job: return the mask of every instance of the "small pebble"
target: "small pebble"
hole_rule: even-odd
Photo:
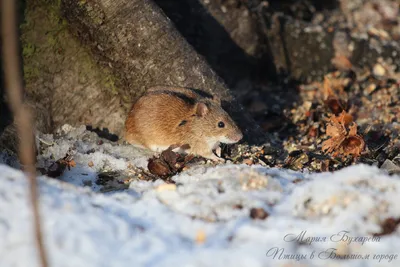
[[[376,64],[373,68],[373,74],[378,77],[381,77],[385,75],[386,71],[384,67],[380,64]]]

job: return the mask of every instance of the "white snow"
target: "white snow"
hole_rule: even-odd
[[[400,229],[389,235],[372,238],[372,234],[381,232],[381,222],[389,217],[400,218],[400,177],[387,175],[375,167],[356,165],[334,173],[306,174],[291,171],[254,166],[226,164],[215,167],[207,166],[195,166],[174,177],[175,185],[164,183],[161,179],[153,182],[134,179],[126,190],[99,194],[101,186],[94,183],[90,187],[82,181],[89,180],[94,182],[99,172],[110,171],[124,172],[131,165],[145,167],[148,155],[127,145],[110,143],[98,144],[98,137],[82,128],[75,129],[66,127],[58,136],[40,136],[41,142],[48,143],[42,149],[38,165],[46,168],[56,159],[64,157],[68,151],[73,153],[77,166],[65,171],[60,180],[44,176],[40,177],[40,203],[44,236],[51,266],[64,267],[171,266],[195,267],[236,266],[243,267],[288,266],[399,266]],[[30,206],[28,202],[28,183],[22,172],[0,164],[0,267],[37,267],[38,263],[33,238]],[[254,220],[249,217],[251,208],[261,207],[270,214],[265,220]],[[363,260],[352,259],[342,260],[328,257],[333,248],[338,255],[370,257]],[[0,161],[10,163],[6,156],[1,153]],[[91,160],[93,167],[87,166]]]

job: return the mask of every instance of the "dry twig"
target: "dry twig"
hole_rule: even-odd
[[[30,198],[33,212],[35,236],[42,267],[47,267],[48,265],[42,237],[40,223],[38,199],[38,193],[36,177],[34,139],[34,135],[32,125],[32,120],[29,112],[23,101],[23,87],[22,76],[19,59],[18,25],[17,17],[16,0],[2,0],[1,10],[2,24],[2,38],[3,54],[5,82],[8,100],[11,109],[14,115],[14,122],[17,128],[19,139],[19,157],[21,162],[28,177],[30,190]]]

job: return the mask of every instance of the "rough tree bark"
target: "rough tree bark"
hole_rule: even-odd
[[[8,106],[5,101],[4,94],[4,82],[3,77],[2,70],[0,67],[0,135],[1,135],[4,129],[12,122],[9,109]],[[1,49],[1,44],[0,46],[0,51]],[[1,60],[0,63],[1,65]]]
[[[124,119],[124,108],[118,96],[118,86],[115,78],[108,69],[99,66],[92,57],[90,51],[84,46],[69,32],[67,21],[61,16],[60,1],[34,0],[27,0],[25,20],[21,26],[22,32],[21,38],[24,63],[24,76],[26,84],[27,96],[36,113],[36,128],[43,132],[50,132],[61,125],[68,123],[74,126],[84,124],[108,129],[118,134]]]

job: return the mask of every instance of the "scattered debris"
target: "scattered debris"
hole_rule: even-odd
[[[148,169],[150,173],[159,177],[165,180],[169,181],[171,177],[180,172],[186,167],[186,164],[190,162],[195,156],[190,154],[185,156],[175,152],[172,150],[176,147],[171,146],[166,150],[161,153],[159,158],[155,157],[149,159],[148,164]]]
[[[129,179],[129,178],[124,171],[105,171],[98,174],[97,177],[96,182],[95,180],[96,185],[102,186],[100,190],[100,192],[108,192],[120,190],[125,189],[126,189],[130,186],[125,181]]]
[[[309,156],[305,153],[304,152],[299,150],[296,150],[291,152],[285,161],[285,165],[284,166],[285,168],[289,168],[293,170],[302,170],[304,165],[309,162]]]
[[[352,44],[344,42],[343,47],[334,57],[344,65],[338,70],[325,75],[322,82],[314,81],[299,85],[293,84],[289,81],[286,85],[277,86],[272,84],[261,88],[257,91],[250,91],[243,94],[241,101],[248,108],[252,115],[265,131],[269,138],[267,147],[273,147],[278,153],[263,153],[263,146],[251,147],[240,145],[230,153],[233,163],[256,164],[279,168],[283,167],[301,171],[317,172],[337,170],[355,163],[362,163],[380,166],[388,159],[400,168],[400,163],[393,160],[400,152],[400,68],[390,59],[379,58],[374,66],[361,68],[353,66],[350,69],[350,54],[346,54],[346,48]],[[342,118],[343,122],[338,121],[344,111],[347,115]]]
[[[252,208],[250,211],[250,217],[253,219],[265,220],[269,215],[263,208]]]
[[[258,164],[264,166],[278,166],[279,163],[283,167],[283,159],[277,162],[277,155],[281,152],[274,147],[269,145],[259,146],[250,146],[246,144],[238,144],[231,146],[229,153],[224,152],[222,157],[229,158],[233,162],[238,164],[243,163],[247,165],[253,165]]]
[[[164,178],[169,176],[172,175],[169,165],[161,159],[149,159],[148,167],[149,171],[153,174]]]
[[[61,176],[67,167],[69,171],[71,167],[75,167],[76,165],[75,161],[73,159],[72,155],[68,155],[68,153],[65,157],[58,160],[50,165],[46,172],[46,175],[50,177],[55,178]]]
[[[322,144],[322,150],[335,156],[339,156],[340,155],[345,156],[352,155],[356,157],[359,156],[364,149],[365,143],[362,136],[357,134],[357,125],[353,121],[353,117],[344,111],[343,110],[340,116],[331,116],[327,126],[326,135],[331,137]]]
[[[381,232],[379,233],[375,233],[374,236],[381,236],[388,235],[396,231],[397,228],[400,223],[400,218],[398,218],[396,219],[391,217],[384,220],[381,226],[382,228]]]

